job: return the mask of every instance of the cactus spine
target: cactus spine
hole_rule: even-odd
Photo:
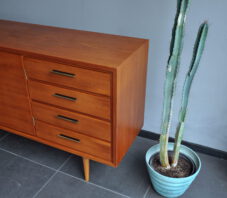
[[[196,72],[202,55],[205,45],[205,43],[208,31],[208,25],[205,21],[200,27],[199,31],[198,32],[196,41],[194,46],[194,50],[190,67],[185,79],[185,80],[182,93],[181,108],[179,114],[179,123],[175,136],[174,152],[172,166],[174,167],[177,165],[180,151],[180,147],[181,143],[183,137],[184,125],[185,120],[187,111],[188,99],[190,92],[191,85]]]
[[[161,131],[162,133],[160,137],[160,161],[162,166],[167,168],[171,168],[170,167],[168,156],[168,144],[169,132],[171,116],[172,110],[173,98],[175,90],[176,78],[178,70],[180,57],[182,50],[182,44],[184,31],[184,27],[186,15],[186,13],[190,0],[178,0],[178,8],[174,26],[173,30],[173,34],[171,42],[170,50],[170,54],[167,67],[165,84],[164,87],[164,96],[163,111],[162,118]]]

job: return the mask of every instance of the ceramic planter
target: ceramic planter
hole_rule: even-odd
[[[162,175],[155,171],[151,165],[149,163],[151,157],[160,152],[160,148],[159,144],[156,145],[152,146],[147,152],[145,158],[147,167],[151,181],[155,190],[161,195],[168,198],[172,198],[181,196],[189,187],[190,185],[198,174],[201,168],[201,162],[198,156],[194,151],[187,147],[183,145],[181,145],[180,153],[184,154],[187,157],[194,163],[196,171],[190,176],[182,178],[173,178]],[[168,150],[172,151],[174,146],[174,144],[169,142],[168,146]]]

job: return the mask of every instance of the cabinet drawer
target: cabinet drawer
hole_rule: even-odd
[[[80,92],[63,88],[61,88],[33,81],[30,81],[29,84],[30,90],[30,94],[31,98],[36,100],[50,104],[57,105],[57,106],[67,108],[67,109],[77,111],[95,116],[106,119],[110,120],[110,98],[103,96],[98,96]]]
[[[111,126],[109,122],[97,119],[77,113],[75,113],[57,108],[42,104],[36,102],[32,102],[33,115],[35,116],[35,119],[39,120],[64,128],[72,130],[77,131],[84,134],[108,141],[112,140],[111,139]]]
[[[111,75],[107,73],[98,72],[91,70],[65,65],[52,62],[45,61],[28,58],[24,57],[24,63],[28,77],[31,78],[66,86],[75,88],[92,92],[105,95],[110,95],[110,91]]]
[[[38,121],[36,123],[36,132],[38,137],[66,146],[74,149],[80,151],[99,157],[106,160],[111,160],[111,144],[107,142],[90,137],[64,129],[60,128]]]

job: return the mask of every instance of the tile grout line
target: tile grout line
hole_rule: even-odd
[[[82,179],[66,173],[59,170],[65,165],[65,163],[73,156],[71,155],[69,156],[58,169],[53,168],[48,166],[32,160],[23,156],[20,155],[4,149],[0,147],[0,150],[4,151],[18,157],[26,160],[31,162],[42,166],[50,169],[56,172],[47,180],[49,181],[58,173],[60,172],[61,173],[69,176],[79,180],[83,182],[88,183],[97,187],[104,189],[113,193],[116,194],[129,198],[130,198],[129,196],[122,194],[116,191],[114,191],[110,189],[98,185],[90,182],[86,182]],[[10,134],[6,134],[7,137]],[[6,137],[4,136],[2,139],[3,139]],[[46,181],[45,185],[47,183]],[[35,198],[34,195],[33,198]]]
[[[0,150],[4,151],[18,157],[31,162],[38,165],[45,167],[54,171],[56,172],[45,182],[45,183],[41,188],[39,191],[40,192],[50,181],[57,173],[61,173],[74,178],[81,181],[85,183],[88,183],[99,188],[112,192],[112,193],[120,195],[125,197],[130,198],[129,196],[122,194],[118,192],[104,187],[93,183],[91,182],[86,182],[82,179],[80,178],[69,174],[61,171],[60,170],[65,164],[72,156],[72,155],[69,156],[58,169],[53,168],[48,166],[32,160],[23,156],[12,152],[7,150],[0,147]],[[2,140],[10,134],[7,134],[1,138],[0,141]],[[31,198],[35,198],[39,193],[37,193]]]
[[[0,151],[1,149],[3,151],[11,154],[18,157],[31,162],[38,165],[45,167],[54,171],[57,171],[57,169],[50,167],[46,165],[40,163],[32,160],[28,158],[21,155],[15,153],[7,150],[0,147]]]
[[[0,142],[6,138],[9,134],[4,134],[3,137],[0,138]]]
[[[89,184],[97,187],[108,191],[113,193],[116,194],[120,195],[124,197],[130,198],[132,198],[128,196],[118,192],[104,187],[91,182],[87,182],[83,179],[80,178],[64,172],[60,171],[58,171],[58,172],[71,177],[75,179],[83,182],[84,183],[88,183]]]
[[[35,194],[32,198],[34,198],[38,196],[39,194],[49,183],[60,170],[70,159],[72,156],[71,154],[62,164],[55,172],[43,185]]]
[[[146,198],[147,195],[150,190],[150,185],[148,185],[147,191],[146,189],[144,196],[142,197],[145,198]]]
[[[42,185],[44,186],[40,186],[42,187],[36,192],[32,198],[38,197],[37,196],[46,186],[52,179],[57,173],[57,171],[55,171],[51,177]]]
[[[58,169],[53,168],[48,166],[32,160],[23,156],[20,155],[7,150],[0,147],[0,150],[4,151],[18,157],[31,162],[47,168],[52,170],[56,172],[47,180],[49,181],[58,173],[60,172],[61,173],[69,176],[79,180],[85,183],[88,183],[95,186],[106,190],[125,197],[130,198],[129,196],[122,194],[116,191],[114,191],[110,189],[104,187],[90,182],[86,182],[82,179],[69,174],[61,171],[60,170],[65,164],[72,156],[72,155],[69,156]],[[6,134],[7,137],[10,134]],[[4,137],[1,139],[4,139],[5,135]],[[46,181],[45,185],[47,183]],[[32,197],[34,198],[34,196]]]
[[[69,155],[69,156],[62,164],[57,170],[59,172],[64,165],[72,158],[72,154]]]

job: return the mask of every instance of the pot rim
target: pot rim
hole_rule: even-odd
[[[198,167],[196,167],[196,171],[191,175],[186,177],[177,178],[171,177],[166,176],[161,174],[154,169],[153,166],[151,166],[149,162],[151,157],[155,154],[158,152],[156,152],[152,155],[147,156],[149,155],[148,154],[149,150],[153,147],[159,147],[160,144],[156,144],[154,145],[148,149],[145,156],[145,160],[148,167],[158,175],[161,177],[165,178],[169,178],[179,180],[189,179],[194,177],[194,176],[198,174],[201,168],[201,161],[199,157],[196,153],[195,151],[194,151],[190,148],[184,145],[182,145],[180,146],[189,151],[197,158],[198,162]],[[182,153],[186,156],[192,161],[195,163],[195,160],[194,160],[186,154]],[[171,146],[175,144],[171,142],[170,142],[167,144]]]

